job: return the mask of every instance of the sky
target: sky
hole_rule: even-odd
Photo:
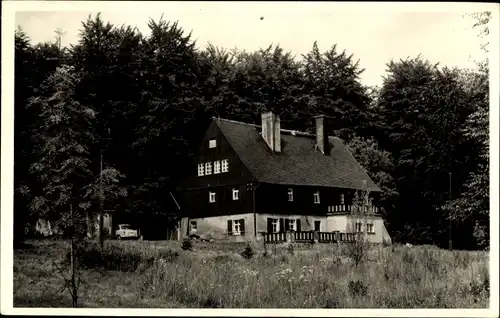
[[[473,21],[462,15],[466,12],[445,10],[441,7],[420,4],[416,7],[388,5],[372,6],[358,4],[342,6],[332,2],[316,2],[312,3],[296,2],[252,2],[244,3],[230,2],[123,2],[104,5],[96,1],[83,7],[76,2],[71,3],[72,7],[56,5],[43,7],[43,11],[34,11],[31,6],[16,12],[15,23],[21,26],[34,43],[55,40],[55,29],[60,28],[66,32],[62,45],[77,43],[81,23],[90,15],[94,16],[102,11],[102,19],[116,25],[135,25],[144,35],[149,33],[147,23],[150,18],[157,20],[163,15],[164,20],[175,21],[187,32],[191,31],[198,47],[204,48],[208,42],[226,48],[236,47],[251,51],[274,44],[279,44],[284,50],[289,51],[298,59],[312,48],[313,42],[317,41],[321,51],[325,51],[336,44],[338,49],[353,55],[364,70],[360,80],[367,85],[381,85],[389,60],[416,56],[420,54],[434,63],[462,68],[475,66],[474,59],[483,60],[478,31],[472,29]]]

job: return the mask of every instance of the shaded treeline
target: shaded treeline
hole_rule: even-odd
[[[57,43],[33,44],[21,29],[17,30],[15,40],[15,238],[21,240],[26,221],[40,216],[56,220],[67,214],[69,205],[81,213],[96,210],[101,153],[105,172],[105,206],[124,210],[171,213],[172,225],[176,219],[168,193],[175,190],[177,181],[188,168],[189,160],[213,116],[259,124],[261,111],[271,110],[279,114],[284,128],[309,131],[313,128],[312,117],[321,113],[336,118],[332,133],[343,138],[354,154],[384,191],[382,203],[389,230],[395,241],[446,245],[448,240],[449,217],[453,217],[454,247],[470,248],[488,245],[489,206],[488,129],[488,71],[484,67],[474,71],[438,67],[421,56],[388,62],[382,88],[365,87],[360,80],[361,70],[354,56],[334,46],[322,52],[315,41],[310,51],[299,59],[275,45],[254,52],[227,50],[210,45],[203,49],[197,49],[193,40],[178,24],[162,20],[149,22],[150,34],[146,36],[130,26],[112,26],[98,15],[83,22],[78,43],[68,48],[60,48]],[[488,13],[476,16],[480,27],[487,27]]]

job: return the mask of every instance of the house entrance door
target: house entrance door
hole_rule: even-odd
[[[314,221],[314,231],[315,231],[319,232],[320,230],[321,221]]]

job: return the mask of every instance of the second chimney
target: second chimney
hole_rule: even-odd
[[[331,154],[330,153],[330,145],[328,137],[328,133],[329,129],[328,124],[328,118],[323,115],[317,115],[319,116],[315,116],[316,136],[316,147],[320,150],[322,154],[327,155]]]
[[[262,136],[270,148],[274,152],[281,152],[281,138],[280,121],[279,116],[275,114],[271,111],[262,113],[261,117],[262,123]]]

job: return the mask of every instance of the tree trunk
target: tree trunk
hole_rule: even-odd
[[[72,273],[71,278],[72,302],[73,308],[77,308],[77,303],[78,297],[77,293],[76,278],[77,273],[75,272],[77,271],[76,266],[76,249],[75,236],[76,230],[73,209],[73,204],[70,204],[70,210],[72,223],[71,244],[70,258],[71,260],[71,269]]]
[[[99,199],[100,203],[99,214],[99,241],[101,249],[102,251],[104,247],[104,225],[103,220],[104,216],[103,201],[103,195],[102,180],[103,160],[102,150],[101,148],[100,162],[100,166],[99,187]]]

